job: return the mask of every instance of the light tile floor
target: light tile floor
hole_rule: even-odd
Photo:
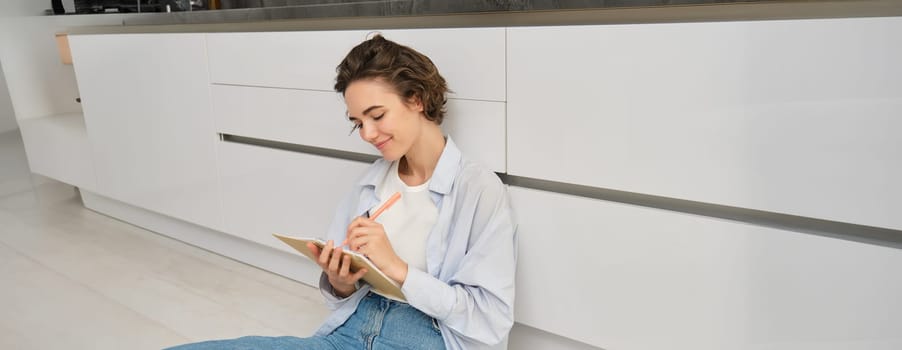
[[[0,311],[0,349],[157,349],[186,342],[252,335],[310,335],[328,313],[317,290],[305,285],[96,213],[83,207],[73,187],[30,173],[18,131],[0,133]]]

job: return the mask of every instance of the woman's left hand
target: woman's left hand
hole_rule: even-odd
[[[348,226],[347,235],[348,239],[347,243],[350,248],[365,255],[380,269],[389,277],[401,284],[406,280],[408,270],[408,266],[394,251],[391,245],[382,225],[368,218],[358,217]]]

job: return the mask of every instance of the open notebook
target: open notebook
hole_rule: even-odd
[[[367,258],[361,254],[353,251],[343,250],[343,253],[351,256],[351,262],[350,271],[353,273],[364,267],[367,269],[367,273],[361,278],[371,285],[373,290],[383,295],[391,297],[402,301],[406,301],[406,299],[401,291],[400,286],[386,275],[379,269]],[[316,261],[317,257],[307,247],[307,242],[313,242],[317,247],[321,249],[325,246],[325,242],[321,239],[292,237],[276,234],[272,235],[295,249],[311,260]]]

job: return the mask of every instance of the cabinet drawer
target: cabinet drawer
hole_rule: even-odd
[[[818,349],[827,344],[836,349],[892,348],[902,346],[897,330],[902,326],[902,277],[902,251],[895,249],[685,214],[515,187],[509,188],[519,224],[519,249],[516,316],[520,323],[607,349],[745,349],[768,344],[768,349]]]
[[[508,136],[509,168],[510,174],[599,187],[896,229],[902,226],[902,137],[902,65],[902,17],[813,20],[511,28],[508,37]],[[545,70],[550,62],[567,62]]]
[[[310,31],[306,32],[234,33],[212,33],[207,35],[211,79],[215,83],[292,88],[326,91],[332,91],[335,80],[335,69],[350,49],[366,39],[370,31]],[[505,28],[456,28],[452,29],[420,29],[379,31],[388,39],[412,47],[430,57],[447,81],[456,98],[503,101],[505,96],[505,58],[504,54]]]
[[[219,146],[220,168],[220,181],[222,190],[224,221],[224,231],[255,242],[290,252],[294,250],[272,236],[273,233],[310,237],[324,237],[338,204],[348,193],[367,168],[368,164],[249,145],[226,142],[221,142]]]
[[[360,139],[356,132],[349,136],[351,125],[345,116],[346,107],[340,95],[332,92],[219,85],[212,85],[215,124],[218,131],[224,133],[332,149],[376,155],[380,154],[374,147]],[[500,102],[451,99],[447,104],[448,113],[442,127],[455,141],[466,155],[483,163],[495,171],[504,172],[506,168],[505,160],[505,104]]]

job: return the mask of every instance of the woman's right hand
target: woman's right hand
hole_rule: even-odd
[[[348,297],[356,291],[356,283],[368,271],[364,268],[352,274],[349,269],[350,265],[350,256],[342,253],[341,249],[335,249],[332,239],[326,243],[321,252],[317,246],[312,243],[308,243],[307,246],[314,255],[318,255],[317,263],[327,275],[329,282],[332,286],[336,296],[343,298]]]

